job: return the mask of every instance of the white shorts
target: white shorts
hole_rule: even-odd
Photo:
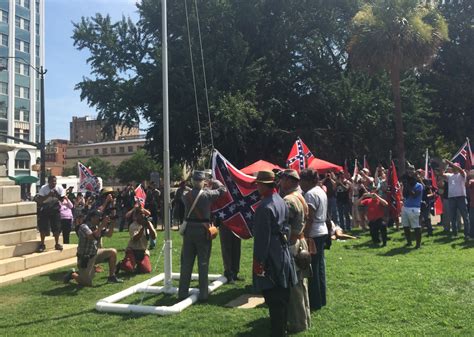
[[[405,227],[410,227],[414,229],[417,228],[421,228],[419,219],[420,217],[420,208],[415,208],[403,207],[402,209],[401,216],[402,226]]]

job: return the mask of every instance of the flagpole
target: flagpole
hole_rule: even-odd
[[[428,179],[428,175],[429,161],[429,152],[428,148],[426,148],[425,157],[425,173],[424,178],[427,179]]]
[[[166,0],[161,0],[162,10],[162,75],[163,97],[163,156],[164,178],[164,217],[163,217],[165,229],[164,273],[164,284],[165,288],[170,288],[172,285],[172,280],[171,276],[172,270],[172,257],[171,253],[172,247],[170,221],[170,170],[169,147],[169,116],[168,93],[168,55],[167,32],[167,4]]]

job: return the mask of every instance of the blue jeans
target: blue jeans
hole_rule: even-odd
[[[311,263],[313,276],[309,279],[308,293],[309,291],[310,308],[317,310],[321,309],[322,307],[326,305],[326,286],[325,265],[324,250],[325,242],[328,236],[327,234],[323,236],[317,237],[312,238],[315,242],[317,253],[314,255],[312,255]]]
[[[344,203],[343,202],[339,202],[337,203],[337,207],[339,218],[339,226],[344,230],[350,230],[351,228],[351,221],[350,217],[351,209],[350,205],[348,202]]]
[[[449,201],[449,213],[451,218],[452,230],[453,234],[456,235],[458,231],[456,217],[457,215],[457,211],[459,211],[463,219],[464,225],[464,236],[470,236],[470,225],[467,208],[467,202],[466,197],[453,197],[448,199]]]
[[[334,197],[330,198],[328,198],[328,214],[330,215],[331,219],[336,225],[340,225],[339,220],[337,206],[336,198]]]

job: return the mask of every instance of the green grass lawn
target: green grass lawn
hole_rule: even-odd
[[[453,240],[437,230],[432,238],[423,238],[422,250],[403,249],[404,242],[401,232],[390,232],[391,239],[386,248],[371,247],[367,234],[355,241],[334,242],[326,256],[327,268],[328,306],[312,314],[313,327],[303,335],[327,336],[378,335],[400,335],[404,336],[423,335],[443,336],[460,335],[474,335],[474,242],[465,243],[461,237]],[[253,309],[232,309],[224,307],[226,303],[240,295],[251,291],[252,240],[243,242],[241,269],[246,282],[240,282],[235,285],[224,285],[211,295],[208,304],[195,304],[178,315],[168,317],[112,314],[100,313],[94,310],[96,301],[146,279],[149,275],[130,276],[123,284],[106,284],[107,272],[97,274],[93,288],[78,288],[73,285],[63,285],[62,280],[65,269],[46,275],[37,277],[24,283],[0,288],[0,336],[49,336],[90,335],[123,336],[138,335],[183,336],[187,335],[262,336],[268,335],[269,327],[268,310],[264,307]],[[210,273],[222,273],[222,263],[218,238],[213,243]],[[119,248],[121,258],[128,239],[127,233],[115,233],[113,238],[105,240],[105,246]],[[179,254],[181,238],[175,231],[173,237],[173,271],[179,272]],[[146,295],[142,301],[147,304],[170,304],[173,298]],[[155,265],[160,252],[163,235],[160,231],[158,239],[158,247],[153,251],[152,260]],[[154,275],[163,271],[163,255],[155,266]],[[130,302],[140,303],[142,295],[129,298]]]

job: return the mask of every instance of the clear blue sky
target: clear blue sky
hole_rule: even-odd
[[[80,100],[80,92],[74,89],[75,85],[82,80],[82,76],[90,76],[90,68],[86,63],[88,54],[85,50],[79,51],[73,46],[72,33],[73,28],[72,22],[79,22],[82,16],[87,17],[93,16],[97,13],[110,14],[114,20],[120,19],[122,15],[129,16],[135,21],[138,17],[136,5],[136,0],[45,0],[45,66],[47,70],[45,81],[46,139],[60,138],[69,140],[69,123],[73,116],[96,115],[96,111]]]

